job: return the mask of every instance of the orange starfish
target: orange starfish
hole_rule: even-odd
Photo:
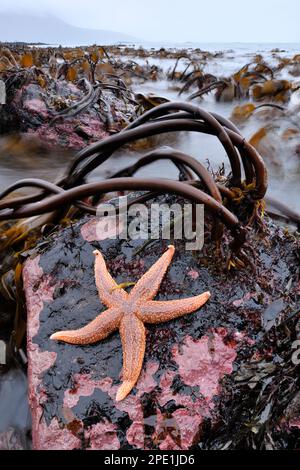
[[[84,327],[77,330],[56,332],[50,338],[72,344],[78,344],[82,345],[95,343],[106,338],[115,331],[119,329],[123,350],[123,382],[117,393],[116,400],[121,401],[128,395],[138,380],[141,370],[145,353],[146,335],[144,323],[154,324],[168,321],[195,311],[201,307],[210,298],[210,292],[206,292],[200,295],[185,299],[165,301],[152,301],[158,291],[163,278],[172,259],[175,249],[171,244],[168,249],[150,269],[146,272],[129,293],[119,287],[108,272],[103,256],[98,250],[94,251],[95,257],[95,280],[101,302],[109,308]]]

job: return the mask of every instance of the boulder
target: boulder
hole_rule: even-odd
[[[186,251],[183,241],[175,241],[175,256],[162,284],[157,298],[163,300],[187,297],[211,290],[212,298],[200,311],[167,323],[147,326],[146,352],[142,372],[136,386],[125,400],[116,403],[115,398],[120,381],[122,354],[120,338],[118,332],[97,345],[77,346],[51,341],[50,335],[59,330],[79,328],[95,318],[105,307],[99,301],[94,279],[94,249],[101,250],[111,274],[118,283],[136,282],[167,248],[168,240],[155,240],[145,244],[145,240],[129,240],[107,239],[97,235],[95,218],[87,216],[76,223],[61,229],[42,241],[28,256],[22,271],[28,316],[28,357],[29,399],[32,416],[33,449],[140,449],[185,450],[193,448],[234,448],[245,445],[245,429],[251,433],[245,424],[251,416],[251,407],[255,408],[252,395],[259,396],[262,387],[268,386],[258,378],[253,387],[253,376],[242,374],[249,364],[256,370],[257,364],[267,364],[270,376],[277,380],[277,366],[280,362],[279,337],[283,334],[279,324],[292,312],[299,293],[298,242],[267,222],[269,235],[252,234],[253,259],[251,265],[243,269],[226,271],[224,262],[216,254],[212,245],[199,252]],[[280,429],[280,422],[267,420],[263,423],[271,424],[275,448],[281,448],[289,421]],[[281,309],[277,305],[269,331],[264,330],[264,312],[276,299],[282,299]],[[299,419],[295,414],[290,419],[294,427],[289,429],[295,443],[294,433]],[[228,415],[233,395],[238,413]]]
[[[75,83],[65,80],[56,80],[48,76],[40,75],[37,71],[26,78],[26,74],[22,76],[20,72],[14,77],[10,71],[6,79],[10,85],[8,89],[6,103],[0,107],[0,134],[15,132],[19,132],[23,135],[35,138],[45,143],[49,148],[60,147],[71,149],[80,149],[91,143],[98,141],[121,129],[134,111],[134,106],[125,99],[121,99],[108,90],[103,90],[99,102],[99,95],[95,92],[96,97],[79,112],[71,111],[68,116],[67,110],[87,96],[87,92],[80,83]]]

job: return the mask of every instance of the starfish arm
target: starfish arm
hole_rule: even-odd
[[[165,301],[149,301],[140,307],[138,315],[141,321],[143,322],[152,324],[164,322],[174,319],[193,312],[197,310],[206,303],[210,296],[210,292],[206,292],[201,295],[184,299]]]
[[[122,316],[121,310],[114,308],[110,308],[99,315],[92,321],[82,328],[76,330],[62,331],[54,333],[50,338],[51,339],[73,344],[83,345],[95,343],[104,339],[119,328]]]
[[[106,306],[111,307],[122,304],[128,297],[127,293],[123,288],[118,288],[117,284],[108,272],[105,261],[102,255],[99,250],[94,250],[95,260],[95,280],[101,302],[105,304]]]
[[[146,337],[145,328],[141,320],[140,320],[133,314],[127,315],[122,318],[120,328],[120,333],[123,351],[123,372],[122,376],[123,382],[117,393],[116,401],[121,401],[128,395],[138,380],[141,370],[144,358]]]
[[[154,298],[158,291],[163,278],[166,272],[174,254],[175,249],[173,245],[170,245],[167,250],[158,260],[141,278],[133,288],[130,293],[130,299],[137,300],[142,299],[143,301],[150,300]]]

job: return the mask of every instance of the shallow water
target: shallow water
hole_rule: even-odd
[[[0,191],[2,191],[11,184],[20,179],[27,178],[40,178],[51,181],[56,180],[59,175],[62,174],[67,164],[66,158],[61,154],[42,155],[38,153],[31,153],[29,154],[25,152],[21,155],[14,155],[13,152],[0,151]],[[7,140],[4,136],[2,139]]]
[[[268,194],[286,204],[293,209],[300,211],[300,162],[291,159],[287,149],[283,149],[278,165],[267,164],[269,175],[269,187]],[[189,154],[205,163],[208,159],[211,168],[217,170],[220,165],[225,164],[225,168],[229,170],[228,160],[223,148],[215,137],[194,133],[182,133],[174,147]],[[275,64],[276,62],[271,51],[272,47],[268,48],[262,45],[253,45],[252,49],[247,45],[227,51],[223,57],[209,60],[205,68],[205,72],[220,75],[228,76],[239,70],[247,63],[251,62],[257,53],[261,53],[269,64]],[[178,98],[178,91],[173,88],[173,83],[163,80],[155,82],[134,83],[134,92],[147,94],[152,93],[177,101],[187,99],[188,94],[183,94]],[[233,108],[242,103],[236,101],[225,103],[215,101],[213,94],[209,94],[202,101],[193,101],[208,111],[215,112],[225,117],[230,118]],[[170,163],[158,162],[139,172],[139,176],[146,176],[151,170],[151,175],[160,177],[167,174],[171,177],[176,176],[176,172]],[[263,126],[263,122],[254,118],[248,120],[242,129],[242,134],[248,139]],[[148,63],[162,67],[164,71],[172,70],[174,66],[174,59],[165,59],[149,58]],[[300,50],[300,46],[296,45],[292,46],[282,45],[286,47],[284,52],[276,53],[277,56],[292,57]],[[295,106],[300,103],[300,94],[293,94],[289,107]],[[120,158],[117,165],[118,169],[125,165],[127,156],[120,152]],[[184,70],[185,64],[184,59],[178,62],[178,70]],[[283,78],[290,78],[286,70],[277,76]],[[138,154],[131,153],[128,158],[134,161]],[[145,60],[137,57],[135,61],[142,64]],[[207,50],[221,50],[217,48]]]
[[[31,426],[31,418],[27,398],[27,379],[25,374],[20,369],[14,368],[16,369],[11,369],[5,374],[0,374],[0,414],[1,418],[0,423],[0,450],[4,449],[8,450],[13,449],[24,449],[28,448],[30,444],[29,433]]]
[[[272,165],[267,163],[269,178],[269,183],[268,194],[278,199],[298,211],[300,211],[300,162],[292,161],[288,159],[288,152],[283,147],[283,153],[279,156],[281,160],[280,165]],[[227,170],[229,171],[229,167],[228,158],[219,142],[215,137],[196,133],[183,133],[174,147],[198,159],[203,163],[209,161],[210,167],[216,170],[224,163]],[[204,100],[199,105],[209,111],[218,113],[229,119],[232,110],[236,103],[216,103],[211,95]],[[242,129],[242,133],[246,138],[250,138],[263,124],[256,120],[250,122]],[[152,174],[159,177],[166,169],[166,162],[155,162],[155,170],[152,165]],[[171,98],[167,92],[162,95]],[[148,85],[145,90],[149,90]],[[143,170],[144,176],[146,170]]]

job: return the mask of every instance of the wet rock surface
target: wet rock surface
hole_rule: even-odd
[[[100,249],[106,260],[109,271],[118,283],[137,281],[165,250],[170,241],[155,241],[145,246],[143,240],[100,240],[93,231],[94,219],[89,216],[42,241],[34,251],[30,253],[23,269],[23,277],[28,316],[29,398],[33,422],[33,448],[39,449],[172,449],[246,447],[248,441],[243,438],[251,420],[250,402],[255,409],[255,398],[271,384],[273,375],[278,382],[277,368],[284,343],[280,343],[282,331],[273,326],[268,336],[262,325],[272,317],[275,325],[279,325],[292,314],[299,299],[299,246],[295,239],[270,224],[268,237],[254,233],[251,238],[255,268],[225,271],[225,266],[216,255],[212,246],[208,245],[200,253],[185,251],[184,242],[175,241],[176,251],[173,261],[162,284],[157,298],[163,300],[188,297],[210,289],[212,296],[210,301],[198,312],[164,324],[147,326],[146,352],[142,373],[136,386],[126,400],[116,403],[115,398],[120,379],[122,356],[120,337],[117,333],[96,345],[76,346],[50,341],[49,336],[56,331],[81,327],[96,317],[105,308],[99,301],[94,280],[93,263],[93,249]],[[274,421],[265,411],[263,425],[269,425],[275,449],[284,447],[288,441],[292,447],[297,445],[299,411],[286,412],[287,404]],[[290,364],[289,374],[293,381],[292,393],[296,394],[298,373],[296,366]],[[269,306],[279,298],[283,299],[282,310],[276,304],[273,317]],[[228,414],[233,396],[239,414]],[[260,369],[261,376],[257,378],[256,364],[265,364]],[[295,333],[292,329],[288,341],[293,341]],[[260,382],[267,377],[270,383]],[[249,367],[255,370],[249,376]]]

